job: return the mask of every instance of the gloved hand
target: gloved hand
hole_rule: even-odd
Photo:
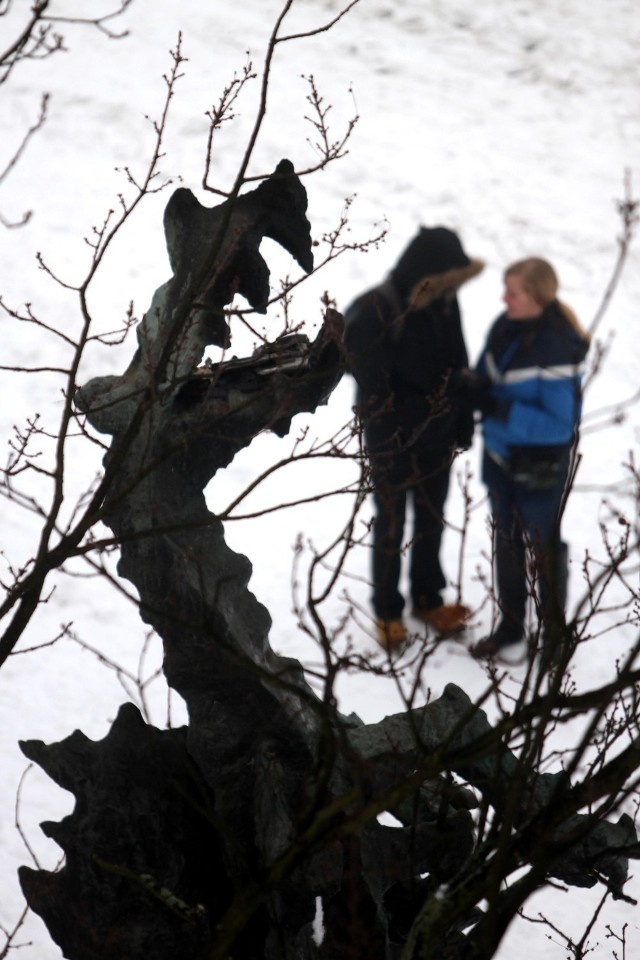
[[[461,402],[465,403],[470,407],[481,412],[485,417],[489,416],[504,420],[508,418],[511,402],[508,400],[496,398],[492,392],[492,382],[488,375],[476,371],[471,370],[458,373],[452,381],[452,389]]]

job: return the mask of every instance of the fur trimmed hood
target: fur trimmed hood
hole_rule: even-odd
[[[390,279],[403,304],[413,309],[421,308],[447,291],[454,291],[463,283],[480,272],[484,265],[481,261],[469,259],[457,234],[448,228],[441,226],[427,228],[422,226],[405,249],[390,274]]]
[[[465,266],[451,269],[439,274],[423,276],[409,292],[407,305],[411,310],[420,309],[426,306],[431,302],[446,293],[450,292],[454,293],[466,282],[478,275],[484,269],[485,263],[479,259],[473,259]]]

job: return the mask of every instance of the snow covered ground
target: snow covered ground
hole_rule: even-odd
[[[250,171],[267,173],[285,155],[301,168],[314,161],[305,75],[315,77],[337,136],[355,112],[360,116],[346,158],[306,181],[312,230],[317,237],[334,227],[349,196],[352,237],[367,238],[386,219],[390,232],[379,249],[340,258],[302,287],[294,309],[311,334],[320,317],[320,298],[326,289],[340,306],[385,274],[418,225],[448,224],[460,232],[468,252],[487,261],[485,272],[462,291],[465,333],[474,358],[500,305],[501,271],[509,261],[536,252],[557,265],[564,299],[590,324],[616,261],[624,174],[640,177],[639,18],[633,0],[513,0],[508,4],[462,0],[362,0],[333,30],[279,46],[270,87],[268,115]],[[258,70],[281,0],[209,1],[136,0],[120,22],[130,35],[116,42],[78,26],[66,30],[68,53],[20,68],[0,94],[0,170],[36,115],[41,91],[51,92],[49,120],[0,189],[0,212],[9,220],[33,208],[32,220],[20,230],[0,229],[0,294],[12,306],[29,302],[40,317],[73,335],[80,323],[76,298],[37,267],[36,252],[69,284],[83,279],[91,253],[83,239],[115,204],[126,183],[116,167],[142,171],[154,137],[145,115],[159,116],[170,58],[180,30],[186,63],[172,104],[161,170],[212,202],[201,189],[207,131],[206,112],[249,57]],[[96,740],[104,736],[125,694],[117,674],[69,638],[34,653],[14,655],[0,672],[0,924],[10,928],[23,907],[15,870],[23,862],[54,868],[61,851],[39,831],[38,823],[68,813],[70,798],[35,768],[27,772],[20,790],[19,821],[24,836],[15,828],[16,791],[26,766],[17,739],[59,740],[78,727]],[[625,462],[637,445],[640,417],[637,404],[611,422],[638,387],[640,274],[636,247],[596,338],[610,347],[600,372],[587,392],[581,468],[566,514],[565,535],[571,545],[571,605],[582,597],[581,561],[604,556],[600,526],[614,504],[632,514],[638,508],[624,496]],[[344,520],[347,502],[338,497],[251,521],[228,524],[227,541],[254,563],[253,590],[273,614],[272,646],[311,664],[318,654],[298,629],[291,594],[291,568],[298,535],[318,549],[330,544]],[[64,578],[34,621],[22,647],[48,642],[71,620],[76,636],[135,673],[144,630],[132,605],[102,581]],[[161,224],[168,192],[147,198],[111,249],[89,297],[98,329],[117,327],[132,299],[141,317],[156,287],[170,276]],[[312,436],[328,435],[348,418],[354,385],[345,377],[327,406],[309,422],[300,417],[285,440],[262,436],[209,489],[215,511],[268,463],[285,455],[307,421]],[[54,379],[2,374],[1,437],[36,411],[53,427],[62,406]],[[487,572],[486,504],[477,476],[478,443],[458,464],[470,471],[474,505],[465,555],[463,600],[479,608],[485,593],[476,571]],[[602,632],[576,654],[575,682],[584,689],[608,676],[638,630],[631,625],[607,633],[613,611],[595,624]],[[393,682],[356,673],[340,680],[340,707],[369,721],[402,708]],[[32,365],[64,361],[66,345],[2,316],[3,364]],[[453,679],[474,697],[487,685],[484,668],[469,657],[463,645],[447,641],[430,662],[428,684],[434,697]],[[238,104],[238,116],[218,137],[213,178],[224,187],[231,182],[255,114],[258,87],[255,81]],[[282,473],[250,502],[255,506],[335,487],[350,474],[328,461],[325,468]],[[527,912],[544,912],[576,936],[599,892],[554,892],[534,897]],[[33,554],[37,518],[2,501],[2,549],[6,564],[18,567]],[[620,903],[611,905],[591,937],[594,960],[613,956],[606,929],[627,923],[627,957],[640,955],[639,911]],[[517,922],[501,946],[499,958],[529,955],[545,960],[565,956],[542,927]],[[337,0],[295,0],[285,32],[293,34],[328,22],[342,6]],[[129,341],[120,347],[90,349],[78,381],[125,368],[134,349]],[[53,960],[61,955],[38,918],[31,917],[18,938],[24,960]],[[368,555],[364,547],[353,552],[343,590],[366,612]],[[99,453],[79,443],[72,451],[70,490],[82,490],[99,468]],[[161,725],[167,718],[167,692],[160,681],[149,687],[149,719]],[[451,530],[444,545],[447,571],[456,575],[459,537]],[[275,281],[293,266],[275,247],[268,255]],[[375,655],[375,646],[364,629],[351,631],[355,647]],[[453,483],[448,514],[454,525],[461,517],[462,497]],[[489,610],[482,606],[469,633],[477,639],[488,626]],[[324,613],[335,624],[345,606],[339,591]],[[0,19],[0,49],[9,45],[11,21]],[[558,749],[570,744],[576,730],[558,734]],[[176,697],[171,700],[172,722],[184,719]],[[621,587],[612,585],[609,605],[625,598]],[[153,646],[145,670],[158,664],[159,650]],[[76,0],[60,0],[60,10],[75,11]],[[634,878],[628,891],[640,899],[640,879]],[[276,315],[264,319],[266,329],[278,330]],[[244,354],[252,345],[239,340],[233,348]],[[509,681],[516,689],[520,675],[516,666]],[[304,549],[302,573],[312,553]]]

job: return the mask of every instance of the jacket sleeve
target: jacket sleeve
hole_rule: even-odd
[[[453,307],[450,322],[452,328],[453,340],[452,346],[453,360],[452,367],[459,369],[465,369],[469,367],[469,362],[467,349],[462,328],[462,323],[459,305],[456,298]]]
[[[378,397],[382,403],[390,392],[388,368],[389,350],[388,338],[385,334],[385,319],[375,301],[374,292],[362,296],[345,311],[345,331],[344,338],[349,360],[350,369],[363,395],[370,399]]]
[[[467,403],[463,402],[455,389],[450,393],[451,401],[457,408],[455,436],[456,445],[463,449],[468,449],[472,443],[475,425],[473,408]],[[453,315],[450,320],[452,327],[453,340],[452,345],[452,374],[454,378],[459,371],[468,369],[469,363],[468,354],[462,328],[462,324],[459,306],[456,299]]]
[[[389,369],[391,345],[387,329],[390,318],[383,302],[372,291],[356,300],[345,312],[346,325],[344,338],[351,371],[358,386],[358,400],[368,446],[382,448],[389,444],[397,428],[397,422],[394,412],[394,399]]]
[[[457,446],[464,450],[469,449],[472,444],[475,427],[475,422],[473,410],[468,405],[460,403],[456,423],[456,442]]]

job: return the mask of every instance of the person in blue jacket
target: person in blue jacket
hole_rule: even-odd
[[[449,389],[453,377],[469,367],[457,295],[458,288],[481,271],[483,262],[468,258],[456,233],[442,226],[420,228],[383,282],[359,295],[345,312],[345,341],[350,369],[358,386],[357,399],[371,471],[375,509],[372,557],[372,601],[378,642],[389,651],[402,648],[408,636],[403,614],[405,600],[399,585],[405,543],[409,562],[409,584],[412,614],[440,635],[454,634],[464,628],[470,612],[463,604],[442,602],[446,581],[439,558],[444,523],[443,514],[452,461],[457,450],[470,447],[474,427],[473,412]],[[408,503],[413,505],[413,532],[408,542],[403,539]]]
[[[589,339],[571,309],[557,299],[558,279],[553,268],[546,260],[533,256],[510,265],[504,275],[506,309],[493,324],[475,370],[462,385],[475,408],[481,410],[483,435],[482,478],[487,487],[494,528],[494,550],[500,619],[492,633],[475,645],[471,652],[478,658],[490,658],[524,638],[527,598],[534,596],[545,650],[552,656],[563,634],[568,571],[567,545],[561,538],[561,517],[582,405],[581,387]],[[533,585],[527,569],[527,554],[533,557]]]

